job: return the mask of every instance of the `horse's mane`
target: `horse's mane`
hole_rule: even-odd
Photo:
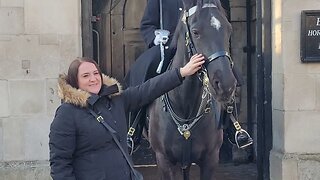
[[[222,6],[220,0],[191,0],[189,5],[184,3],[184,11],[185,9],[189,9],[192,7],[196,5],[199,7],[200,7],[204,6],[202,5],[208,3],[214,4],[217,6],[218,10],[222,12],[226,18],[227,16],[227,14],[225,10]],[[173,36],[172,41],[170,45],[172,47],[177,47],[177,43],[179,38],[180,32],[184,32],[185,31],[181,28],[184,28],[184,25],[182,21],[183,13],[181,13],[180,16],[179,21],[177,25]],[[197,11],[195,15],[198,16],[200,11]],[[188,7],[185,7],[186,6]]]

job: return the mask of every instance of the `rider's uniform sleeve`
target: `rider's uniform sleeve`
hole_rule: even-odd
[[[154,46],[153,39],[154,41],[155,36],[154,32],[156,29],[160,29],[160,21],[159,4],[159,0],[148,0],[147,3],[147,5],[145,9],[144,14],[141,21],[140,30],[143,38],[146,44],[149,48],[153,46]]]

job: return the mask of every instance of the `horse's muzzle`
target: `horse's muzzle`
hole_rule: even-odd
[[[236,81],[231,81],[229,84],[218,80],[214,80],[213,84],[212,82],[212,87],[214,91],[214,95],[216,100],[226,103],[232,101],[232,96],[233,98],[236,88]]]

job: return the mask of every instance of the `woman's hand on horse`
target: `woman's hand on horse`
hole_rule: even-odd
[[[192,56],[190,60],[184,67],[180,68],[180,73],[182,77],[184,77],[192,75],[199,70],[204,62],[205,62],[204,57],[202,54],[196,54]]]

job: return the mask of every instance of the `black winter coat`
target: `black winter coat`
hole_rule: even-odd
[[[117,135],[124,150],[128,150],[126,142],[127,133],[126,114],[129,111],[149,103],[164,93],[183,83],[179,70],[175,69],[162,74],[148,81],[142,85],[122,90],[120,84],[114,79],[104,76],[103,80],[104,84],[98,95],[92,95],[87,92],[73,88],[68,84],[62,76],[59,79],[59,94],[63,102],[57,109],[55,116],[50,128],[49,140],[51,175],[54,180],[130,180],[130,169],[120,150],[115,143],[110,134],[90,113],[87,108],[93,108],[95,112],[103,116],[106,122],[117,131]]]

